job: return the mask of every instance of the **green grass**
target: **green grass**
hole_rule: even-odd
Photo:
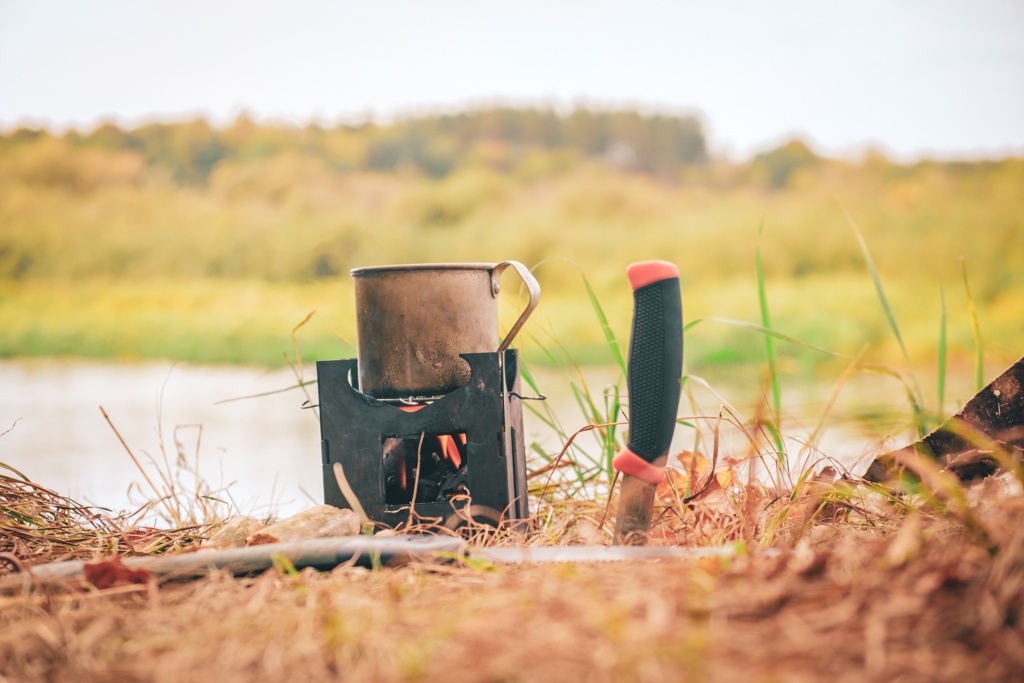
[[[343,171],[294,153],[217,164],[205,185],[179,185],[149,168],[91,150],[75,183],[58,173],[73,150],[38,142],[0,158],[0,356],[164,357],[198,362],[279,365],[292,347],[288,332],[314,308],[319,313],[299,334],[309,360],[353,353],[334,332],[354,341],[350,267],[389,263],[517,259],[535,268],[544,296],[527,330],[567,347],[579,363],[621,364],[606,339],[627,339],[632,295],[622,276],[630,262],[657,258],[680,265],[686,320],[715,317],[748,321],[841,355],[827,356],[731,326],[702,325],[686,339],[690,369],[763,364],[769,357],[772,403],[778,406],[780,379],[795,362],[801,371],[832,372],[867,345],[873,357],[900,365],[936,363],[935,320],[944,305],[948,314],[948,363],[999,363],[1020,353],[1024,310],[1024,197],[1024,162],[898,165],[875,161],[861,164],[825,160],[793,172],[783,187],[770,189],[745,167],[719,164],[681,169],[677,179],[619,172],[594,160],[572,161],[538,175],[467,162],[439,180],[412,172]],[[971,267],[969,293],[952,289],[942,303],[937,272],[953,270],[962,257]],[[502,319],[512,321],[518,301],[513,291],[502,295]],[[880,308],[871,278],[885,279],[885,307]],[[600,301],[606,320],[597,326],[587,299]],[[860,230],[857,237],[834,198],[838,193]],[[526,357],[542,363],[546,354],[523,341]],[[860,239],[871,248],[868,267]],[[984,347],[975,331],[985,328]]]
[[[284,354],[292,354],[291,330],[313,309],[320,311],[303,338],[303,353],[310,359],[352,356],[355,334],[337,333],[318,320],[342,318],[342,303],[352,296],[348,283],[325,284],[315,287],[287,284],[269,286],[265,283],[204,280],[127,282],[91,281],[8,283],[0,300],[0,357],[39,357],[62,356],[127,360],[162,358],[199,363],[234,363],[275,366],[284,365]]]
[[[0,358],[61,356],[129,360],[164,358],[200,363],[237,363],[279,367],[292,351],[291,330],[315,308],[317,314],[298,333],[305,361],[354,355],[354,298],[348,278],[304,284],[208,279],[125,281],[100,280],[0,282]],[[771,302],[780,378],[795,373],[832,373],[867,345],[874,358],[896,364],[903,356],[889,332],[866,274],[820,274],[797,281],[765,282]],[[737,278],[683,288],[683,302],[687,329],[686,354],[688,368],[699,372],[739,365],[755,367],[765,363],[764,334],[758,320],[758,285],[754,278]],[[543,268],[538,276],[544,290],[541,303],[517,344],[532,363],[551,363],[539,344],[563,344],[580,365],[619,365],[608,345],[604,327],[595,319],[583,284],[553,291],[546,286]],[[935,324],[941,310],[916,305],[916,286],[897,280],[886,285],[907,349],[917,368],[933,367],[938,358]],[[1005,363],[1020,355],[1023,291],[1019,300],[1005,302],[982,315],[991,364]],[[952,291],[947,295],[949,363],[959,366],[975,363],[974,333],[961,292]],[[609,328],[617,339],[629,339],[631,292],[623,279],[622,292],[598,294]],[[504,329],[508,329],[519,309],[511,293],[500,307]],[[790,342],[791,338],[834,352],[828,354]]]

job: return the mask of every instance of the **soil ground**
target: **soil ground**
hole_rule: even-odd
[[[0,681],[292,681],[297,680],[460,681],[1001,681],[1024,680],[1024,502],[1017,482],[1003,476],[968,489],[970,507],[942,514],[917,510],[888,525],[811,523],[787,540],[781,535],[773,550],[741,551],[731,558],[511,566],[431,563],[377,571],[343,566],[329,573],[269,571],[257,577],[234,578],[222,572],[191,583],[131,584],[103,589],[67,581],[0,596]]]

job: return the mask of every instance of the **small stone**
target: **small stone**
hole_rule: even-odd
[[[255,545],[342,536],[354,536],[360,533],[361,523],[357,514],[348,509],[341,509],[328,505],[319,505],[279,522],[259,530],[248,537],[246,545]]]
[[[252,517],[238,515],[231,517],[225,522],[207,539],[202,544],[203,548],[218,548],[241,547],[245,546],[248,537],[262,529],[264,525]]]

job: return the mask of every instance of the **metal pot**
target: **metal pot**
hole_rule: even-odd
[[[527,268],[516,260],[499,263],[452,263],[395,265],[359,268],[350,271],[355,279],[360,391],[378,398],[420,397],[445,394],[468,383],[470,368],[460,354],[505,351],[538,303],[541,289]],[[530,295],[530,302],[499,345],[497,299],[502,271],[512,266],[525,283]]]

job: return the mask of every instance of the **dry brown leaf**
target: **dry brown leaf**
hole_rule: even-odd
[[[153,575],[146,569],[134,569],[124,566],[119,555],[112,557],[91,563],[86,563],[83,568],[86,581],[95,587],[102,590],[119,586],[135,584],[146,584],[153,579]]]

